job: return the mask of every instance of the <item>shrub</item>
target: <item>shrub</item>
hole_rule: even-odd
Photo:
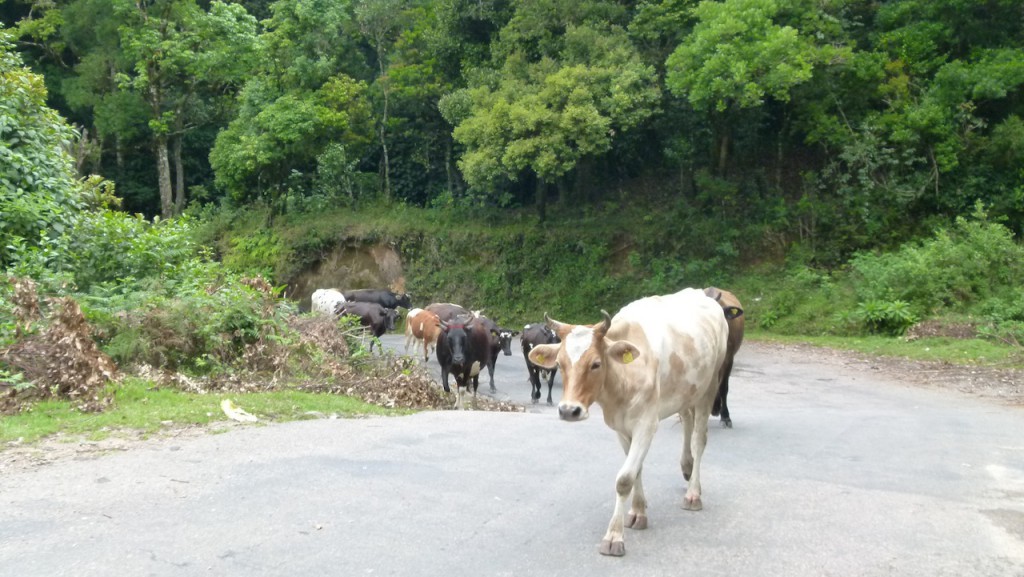
[[[870,332],[897,336],[903,334],[920,319],[910,310],[909,303],[898,300],[893,302],[879,301],[869,301],[860,303],[854,313],[854,318],[863,324]]]
[[[860,302],[905,302],[915,316],[925,316],[942,310],[961,311],[1024,281],[1024,249],[1014,241],[1012,233],[1004,226],[989,221],[979,205],[972,220],[958,217],[951,229],[939,228],[931,239],[905,245],[895,252],[886,254],[858,253],[851,262],[852,280]]]

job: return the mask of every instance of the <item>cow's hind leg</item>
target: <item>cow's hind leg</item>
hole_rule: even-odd
[[[553,382],[555,377],[555,371],[551,370],[552,371],[548,371],[548,390],[547,403],[549,406],[553,406],[552,395]],[[540,395],[538,389],[538,400]]]
[[[682,461],[682,465],[684,476],[689,482],[683,504],[683,509],[697,511],[702,509],[700,474],[700,466],[707,439],[707,427],[711,409],[707,406],[702,404],[697,408],[684,411],[684,455]]]
[[[716,396],[712,410],[712,415],[721,415],[720,420],[721,426],[727,428],[732,428],[732,423],[727,403],[727,398],[729,390],[729,380],[733,363],[732,359],[728,359],[722,369],[722,375],[721,383]]]

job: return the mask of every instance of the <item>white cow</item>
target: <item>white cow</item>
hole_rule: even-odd
[[[647,525],[646,503],[641,477],[643,462],[660,420],[678,414],[683,424],[684,447],[681,463],[683,475],[689,482],[683,505],[688,510],[701,510],[700,462],[706,443],[708,421],[726,354],[729,329],[720,304],[697,289],[686,289],[675,294],[643,298],[627,305],[613,319],[603,310],[604,321],[595,325],[570,325],[545,317],[548,326],[562,339],[562,343],[535,346],[529,354],[530,361],[545,369],[561,368],[563,376],[563,397],[558,407],[560,419],[578,422],[589,417],[589,408],[595,401],[601,406],[606,424],[616,432],[626,456],[615,483],[617,498],[613,514],[600,548],[602,555],[624,556],[624,524],[634,529],[645,529]],[[632,500],[625,523],[626,501],[631,495]]]
[[[336,315],[339,306],[347,301],[342,293],[336,289],[317,289],[312,295],[311,300],[313,312],[323,314]]]

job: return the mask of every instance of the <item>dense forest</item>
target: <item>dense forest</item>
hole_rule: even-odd
[[[541,319],[543,313],[586,322],[642,296],[714,284],[740,295],[749,332],[863,339],[965,362],[1019,358],[1024,329],[1024,3],[1019,0],[720,0],[609,1],[541,0],[0,0],[0,414],[23,411],[37,400],[63,399],[48,410],[106,410],[112,402],[145,405],[162,386],[182,391],[354,391],[360,382],[404,380],[410,365],[369,355],[351,319],[300,314],[296,280],[345,247],[383,248],[400,257],[404,284],[420,306],[433,300],[462,302],[512,326]],[[421,391],[434,407],[446,403],[424,376]],[[917,331],[928,343],[891,338]]]
[[[1024,9],[1020,0],[723,0],[719,1],[479,0],[7,0],[0,4],[0,19],[23,62],[46,79],[47,103],[75,127],[71,149],[78,175],[99,174],[115,183],[125,211],[169,218],[193,203],[270,206],[278,214],[316,202],[354,206],[367,198],[427,207],[488,206],[498,210],[530,207],[542,220],[551,206],[581,211],[630,198],[685,203],[690,210],[731,223],[755,224],[759,242],[825,266],[838,265],[859,249],[895,246],[972,211],[980,200],[990,216],[1018,234],[1024,229]]]

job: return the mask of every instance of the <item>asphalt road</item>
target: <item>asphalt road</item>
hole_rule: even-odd
[[[596,550],[612,510],[615,476],[623,454],[599,417],[573,424],[559,422],[552,407],[539,406],[526,413],[428,412],[405,417],[325,420],[241,427],[224,434],[154,441],[132,451],[0,475],[0,576],[276,575],[541,576],[665,575],[891,576],[1024,577],[1024,409],[975,400],[956,393],[899,385],[878,374],[748,342],[738,357],[730,398],[735,429],[711,428],[702,472],[704,511],[690,512],[679,508],[686,488],[679,470],[680,426],[664,420],[646,461],[644,480],[649,502],[650,528],[627,532],[625,558],[601,557]],[[526,401],[529,391],[521,356],[499,358],[499,395]]]

